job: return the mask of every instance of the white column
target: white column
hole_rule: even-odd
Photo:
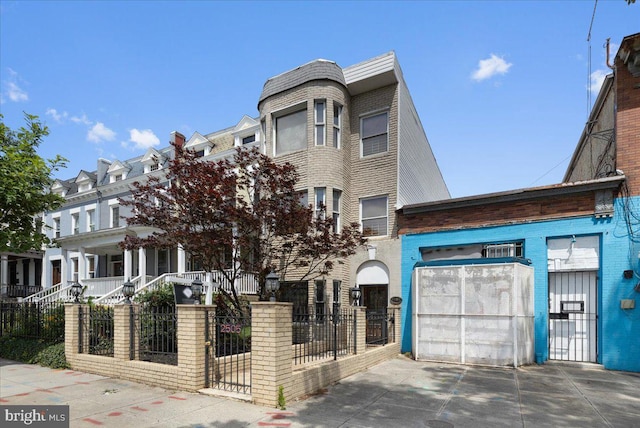
[[[183,245],[179,245],[177,251],[177,258],[178,256],[177,264],[178,274],[180,274],[186,272],[186,254],[182,246]]]
[[[0,294],[6,295],[8,291],[7,289],[8,287],[9,270],[8,265],[8,254],[1,254],[0,273]]]
[[[124,273],[125,281],[131,278],[132,272],[132,254],[130,250],[125,250],[124,253]]]
[[[29,264],[28,271],[29,269],[29,284],[25,284],[33,286],[36,285],[36,280],[35,276],[36,268],[36,259],[30,259]]]
[[[68,250],[64,249],[62,249],[61,254],[62,255],[61,262],[61,280],[62,286],[65,286],[70,282],[68,266],[69,265],[68,260]]]
[[[142,286],[146,285],[146,269],[147,265],[146,254],[146,249],[141,247],[138,251],[138,271],[141,278],[140,285]]]
[[[86,265],[87,267],[86,258],[86,251],[84,247],[80,247],[79,249],[78,262],[78,282],[82,284],[82,280],[86,279],[88,275],[87,276],[87,272]]]

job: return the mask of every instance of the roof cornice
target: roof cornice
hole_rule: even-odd
[[[627,178],[623,175],[615,176],[592,180],[569,183],[564,183],[541,187],[520,189],[509,191],[486,194],[431,202],[420,204],[407,205],[399,210],[404,214],[414,214],[427,212],[469,207],[491,204],[495,204],[507,202],[522,201],[564,195],[568,195],[593,191],[611,189],[615,189]]]

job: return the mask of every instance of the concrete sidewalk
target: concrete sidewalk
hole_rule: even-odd
[[[244,402],[198,394],[172,391],[70,370],[54,370],[0,359],[0,405],[45,405],[66,404],[70,405],[71,427],[238,427],[534,427],[640,427],[640,374],[606,371],[599,366],[555,363],[514,369],[484,368],[445,364],[417,362],[401,356],[343,380],[319,394],[297,402],[288,402],[286,411],[257,406]]]

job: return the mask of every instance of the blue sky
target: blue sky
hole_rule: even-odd
[[[627,5],[625,0],[598,1],[591,31],[591,43],[587,42],[595,1],[534,1],[315,2],[95,1],[0,1],[0,109],[8,126],[16,129],[24,124],[23,112],[38,115],[52,131],[41,146],[40,155],[49,158],[58,153],[69,159],[68,167],[55,175],[60,178],[74,178],[80,170],[95,170],[97,157],[124,160],[143,154],[148,147],[167,147],[171,130],[177,130],[189,137],[196,131],[205,134],[235,125],[244,114],[256,117],[258,98],[266,79],[317,58],[329,59],[344,67],[393,50],[397,56],[426,133],[453,198],[560,182],[587,118],[589,100],[595,101],[599,82],[606,73],[604,42],[611,37],[613,55],[623,37],[640,31],[640,4]],[[588,89],[591,73],[593,80],[591,98]]]

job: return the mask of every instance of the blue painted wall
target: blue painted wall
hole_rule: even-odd
[[[545,361],[548,357],[548,294],[547,239],[571,236],[597,235],[600,239],[600,264],[598,298],[599,311],[598,330],[598,362],[610,369],[640,372],[640,293],[634,292],[634,287],[640,280],[640,267],[638,257],[640,243],[630,239],[624,216],[624,200],[617,199],[615,203],[615,217],[607,219],[588,217],[470,229],[402,235],[402,297],[404,301],[402,317],[402,352],[411,352],[411,315],[413,304],[411,297],[411,282],[414,263],[421,261],[420,247],[431,247],[518,240],[524,239],[525,257],[531,260],[534,271],[535,353],[543,353]],[[620,299],[635,299],[637,307],[632,310],[620,310]],[[623,270],[633,269],[636,274],[633,279],[624,279]],[[640,197],[635,197],[626,207],[640,206]],[[636,234],[640,232],[636,223]],[[639,217],[640,212],[634,214]]]

